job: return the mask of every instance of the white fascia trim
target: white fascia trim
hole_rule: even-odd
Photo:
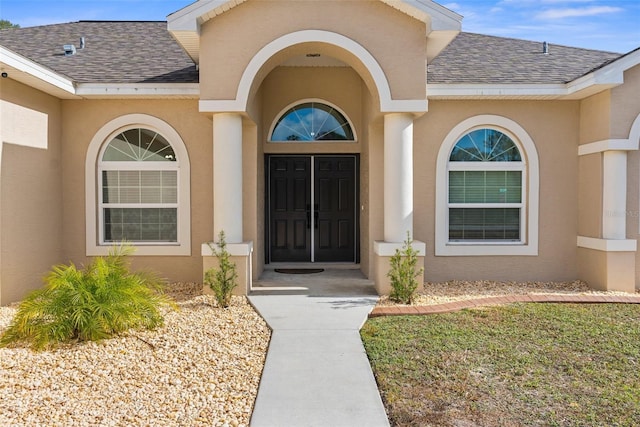
[[[159,96],[170,97],[198,97],[200,93],[199,83],[164,83],[158,84],[150,83],[114,84],[81,83],[77,85],[76,95],[87,97],[98,97],[111,96],[115,97],[144,96],[151,96],[155,97]]]
[[[583,248],[596,250],[606,252],[637,252],[637,240],[630,239],[620,240],[594,238],[582,236],[577,236],[577,246]]]
[[[598,141],[578,146],[578,155],[580,156],[597,153],[608,151],[629,151],[638,150],[638,141],[633,141],[629,139],[610,139],[606,140]]]
[[[454,30],[460,31],[461,27],[462,16],[434,2],[427,0],[380,0],[384,3],[414,18],[427,24],[427,34],[432,31],[445,30],[445,31]]]
[[[184,32],[192,32],[199,33],[200,25],[210,19],[211,12],[227,3],[231,2],[235,5],[243,1],[229,0],[199,0],[189,5],[178,11],[171,14],[167,17],[168,21],[167,25],[169,32],[177,31]]]
[[[427,99],[449,98],[490,97],[498,97],[502,98],[509,97],[519,98],[528,97],[559,97],[568,95],[567,87],[563,84],[506,84],[502,85],[496,84],[427,84]]]
[[[374,241],[374,254],[381,256],[392,256],[396,254],[396,250],[402,251],[404,247],[404,243],[400,243],[380,241]],[[418,252],[418,256],[426,256],[426,243],[421,241],[413,240],[411,244],[411,247]]]
[[[235,243],[226,243],[226,251],[232,256],[249,256],[253,251],[253,241],[247,241],[249,242]],[[218,244],[214,242],[210,242],[201,244],[201,256],[215,256],[213,253],[212,246],[218,253],[221,249]]]
[[[18,70],[26,73],[32,76],[67,92],[71,94],[75,94],[75,87],[73,81],[53,71],[42,66],[37,63],[18,54],[4,47],[0,46],[0,63],[5,64]]]
[[[590,86],[601,85],[613,87],[624,83],[624,72],[633,67],[640,64],[640,50],[622,57],[603,67],[597,70],[587,74],[572,81],[567,84],[570,93],[574,93],[584,89]]]

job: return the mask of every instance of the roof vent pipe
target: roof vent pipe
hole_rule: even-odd
[[[543,43],[543,54],[547,55],[548,53],[549,55],[549,45],[545,40]]]
[[[84,49],[85,47],[85,37],[81,37],[80,40],[79,49]]]

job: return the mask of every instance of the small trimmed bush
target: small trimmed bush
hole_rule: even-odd
[[[131,273],[127,256],[134,252],[132,247],[124,245],[112,249],[107,257],[96,257],[86,268],[80,270],[73,264],[55,266],[46,277],[44,287],[31,293],[19,304],[17,313],[9,327],[0,339],[0,346],[7,346],[12,343],[25,342],[37,350],[53,347],[60,343],[72,341],[94,341],[108,338],[133,328],[153,329],[162,325],[164,320],[159,310],[164,304],[175,308],[175,303],[162,293],[162,281],[152,274],[139,272]]]
[[[206,271],[204,279],[205,283],[210,287],[214,294],[214,296],[219,307],[226,308],[230,305],[233,290],[237,285],[237,272],[236,265],[230,259],[230,255],[226,249],[225,231],[220,231],[219,236],[218,249],[213,245],[209,244],[213,253],[218,259],[218,268],[212,268]]]
[[[417,278],[423,273],[423,268],[417,269],[418,257],[418,251],[411,246],[412,240],[408,232],[407,237],[403,244],[402,250],[396,249],[395,253],[390,260],[390,271],[386,274],[390,279],[392,289],[389,296],[390,300],[396,302],[404,304],[411,304],[414,298],[415,292],[419,284]]]

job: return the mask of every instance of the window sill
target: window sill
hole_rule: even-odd
[[[487,243],[467,242],[460,242],[452,243],[448,242],[443,244],[437,244],[435,250],[435,256],[538,256],[538,250],[537,245],[527,244],[523,244],[519,242],[506,242],[502,243],[498,242]]]
[[[136,249],[132,256],[191,256],[191,247],[185,244],[149,245],[137,245],[133,244],[132,247]],[[89,256],[104,256],[109,254],[109,252],[113,246],[117,246],[117,243],[112,245],[97,245],[87,246],[86,255]]]

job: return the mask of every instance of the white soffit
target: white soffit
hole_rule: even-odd
[[[95,98],[99,99],[108,98],[166,98],[189,99],[199,99],[199,83],[137,83],[127,84],[81,83],[77,85],[76,94],[84,98]]]
[[[428,52],[429,59],[435,57],[460,32],[462,16],[430,0],[378,0],[426,24],[426,30],[429,41],[433,38],[432,45]],[[194,3],[168,16],[168,30],[172,35],[195,62],[199,63],[200,40],[200,25],[248,0],[199,0]]]
[[[427,84],[427,99],[435,100],[476,99],[522,99],[555,100],[559,99],[570,100],[576,100],[583,99],[602,91],[617,86],[623,82],[592,84],[577,89],[571,83],[565,84],[446,84]]]
[[[4,47],[0,46],[0,69],[8,74],[10,78],[26,85],[37,89],[62,99],[71,99],[76,98],[75,93],[75,87],[72,80],[49,69]]]

